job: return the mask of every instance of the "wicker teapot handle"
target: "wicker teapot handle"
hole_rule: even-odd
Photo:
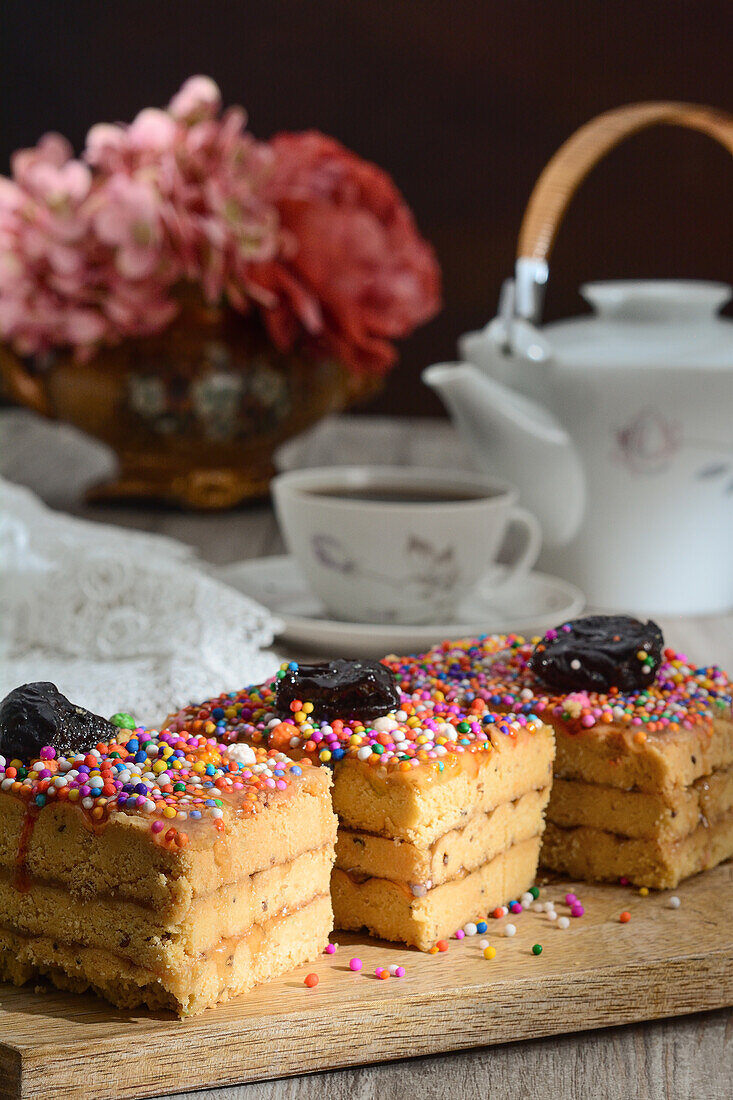
[[[548,261],[557,232],[572,197],[589,172],[605,155],[626,138],[650,126],[658,124],[680,125],[709,135],[733,153],[733,116],[717,109],[677,102],[649,102],[629,105],[603,113],[580,128],[560,147],[542,172],[531,194],[520,230],[517,257],[516,313],[536,321],[541,310],[543,289],[548,277]]]

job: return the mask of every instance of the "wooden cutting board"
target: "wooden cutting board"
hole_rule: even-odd
[[[486,937],[496,948],[496,958],[485,960],[477,937],[450,941],[449,952],[430,955],[350,934],[336,935],[338,951],[222,1007],[183,1021],[157,1014],[119,1011],[94,997],[0,986],[0,1097],[137,1098],[517,1040],[701,1011],[733,1004],[733,863],[691,879],[676,891],[682,906],[670,909],[668,892],[641,897],[636,889],[557,883],[543,888],[539,900],[553,900],[560,915],[569,912],[561,901],[570,889],[582,899],[586,912],[563,932],[544,915],[530,911],[498,921],[489,918]],[[406,967],[405,978],[376,979],[374,969],[394,963]],[[302,982],[307,972],[317,972],[321,983],[313,990]],[[347,963],[356,954],[364,961],[362,973],[351,973]],[[512,939],[500,933],[510,920],[518,930]],[[624,909],[631,913],[630,923],[621,924],[617,918]],[[544,946],[540,956],[531,953],[535,942]]]

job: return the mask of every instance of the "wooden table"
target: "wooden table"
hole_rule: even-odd
[[[727,1100],[733,1095],[733,1012],[723,1011],[458,1053],[193,1094],[181,1093],[175,1099],[209,1097],[213,1100],[312,1100],[320,1097],[393,1100],[413,1094],[422,1098],[553,1097],[582,1100],[601,1096],[609,1100],[633,1097]],[[189,515],[145,509],[87,509],[80,500],[81,489],[105,473],[110,461],[104,451],[64,426],[42,424],[21,411],[0,416],[0,472],[11,480],[28,485],[52,506],[89,518],[167,534],[196,547],[205,559],[218,563],[282,552],[282,544],[270,506],[260,506],[223,515]],[[288,461],[313,465],[363,461],[408,465],[467,466],[467,458],[451,427],[444,421],[409,421],[368,418],[346,418],[317,430],[306,450],[292,447]],[[679,647],[733,668],[733,613],[714,617],[661,620],[665,635]]]

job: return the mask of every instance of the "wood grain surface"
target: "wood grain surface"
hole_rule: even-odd
[[[178,1094],[169,1100],[335,1100],[405,1100],[406,1096],[426,1100],[509,1100],[515,1098],[570,1100],[625,1100],[663,1097],[667,1100],[730,1100],[730,1082],[733,1070],[730,1012],[720,1012],[586,1033],[581,1036],[561,1036],[471,1051],[340,1071],[200,1092]]]
[[[733,1077],[733,1016],[729,1009],[701,1012],[702,1008],[731,1003],[733,892],[730,865],[678,887],[681,910],[667,910],[661,894],[643,900],[623,891],[614,902],[593,902],[587,915],[565,933],[548,931],[540,959],[526,955],[532,913],[513,941],[498,938],[496,960],[477,959],[461,995],[454,999],[435,980],[454,967],[462,949],[454,943],[448,955],[423,958],[395,947],[373,948],[381,963],[403,955],[410,959],[409,979],[384,982],[362,977],[352,984],[360,996],[354,1001],[341,992],[352,976],[331,970],[342,955],[312,967],[325,976],[316,991],[307,991],[294,976],[278,1015],[278,1028],[294,1030],[288,1045],[265,1022],[270,986],[254,994],[253,1031],[246,1042],[233,1041],[231,1006],[189,1022],[118,1018],[94,999],[25,993],[0,986],[0,1011],[14,1010],[28,1065],[21,1081],[21,1054],[13,1049],[5,1015],[0,1017],[2,1096],[39,1095],[130,1096],[166,1093],[169,1100],[282,1100],[436,1098],[537,1097],[675,1100],[730,1100]],[[64,426],[42,423],[25,412],[0,414],[0,474],[36,490],[51,506],[93,519],[169,534],[195,546],[205,559],[220,563],[283,552],[272,510],[263,507],[220,516],[194,516],[152,510],[87,508],[79,501],[82,487],[107,472],[110,460],[103,450]],[[361,418],[323,425],[296,459],[312,464],[358,461],[464,466],[469,461],[449,424]],[[667,637],[692,655],[733,668],[733,614],[661,621]],[[284,1048],[293,1059],[289,1071],[300,1076],[193,1092],[203,1084],[195,1075],[201,1063],[217,1068],[209,1084],[243,1081],[236,1067],[256,1049],[263,1079],[279,1074]],[[413,996],[420,1002],[407,1014],[421,1039],[408,1045],[399,1015],[400,1001]],[[104,1057],[84,1058],[82,1035],[112,1051],[117,1069],[106,1069]],[[192,1023],[218,1037],[190,1049],[180,1044]],[[607,919],[621,904],[642,914],[625,927]],[[696,1014],[614,1028],[614,1021],[647,1019],[668,1011]],[[316,1013],[336,1003],[330,1031],[318,1029]],[[584,958],[576,967],[559,955],[583,942]],[[432,1036],[423,1003],[435,1001],[438,1036]],[[496,986],[515,984],[509,1006],[502,1009]],[[349,1061],[377,1063],[327,1072],[314,1072]],[[139,1089],[140,1066],[152,1077],[147,1094]],[[480,1048],[447,1054],[428,1053],[469,1044]],[[480,1001],[473,991],[488,977],[489,981]],[[377,1043],[385,1043],[393,1062],[385,1062]],[[584,1013],[582,997],[591,998],[596,1008]],[[652,980],[641,977],[648,954]],[[553,1031],[572,1032],[550,1038],[532,1038]],[[511,1040],[499,1035],[511,1019]],[[90,1067],[108,1089],[99,1092]],[[462,1027],[473,1018],[471,1039]]]
[[[6,1071],[0,1094],[8,1100],[55,1097],[108,1099],[151,1096],[184,1080],[192,1088],[297,1074],[316,1070],[513,1041],[723,1007],[733,1003],[733,865],[727,864],[680,886],[681,908],[670,909],[665,892],[641,897],[636,889],[555,882],[541,892],[565,915],[569,907],[558,904],[570,888],[582,898],[586,914],[563,931],[544,914],[528,910],[514,918],[516,937],[501,935],[509,919],[490,920],[486,937],[496,946],[496,958],[485,960],[477,937],[451,942],[448,952],[431,955],[354,935],[337,935],[338,951],[218,1008],[182,1022],[159,1013],[118,1011],[96,997],[4,987],[0,1009],[0,1067]],[[374,968],[393,964],[405,966],[406,977],[379,980]],[[311,991],[302,982],[309,970],[319,974],[320,984]],[[363,971],[352,974],[347,963],[354,954],[363,960]],[[623,909],[632,913],[629,924],[618,923]],[[544,946],[541,956],[531,952],[535,942]],[[146,1057],[130,1057],[143,1049]]]

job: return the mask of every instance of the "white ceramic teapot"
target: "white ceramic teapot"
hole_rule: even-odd
[[[593,164],[624,137],[656,122],[677,123],[708,132],[733,152],[733,117],[709,109],[674,103],[647,103],[607,112],[578,131],[551,160],[535,187],[521,229],[515,279],[504,285],[498,317],[482,331],[464,336],[459,343],[464,362],[431,366],[422,376],[442,397],[479,465],[519,486],[521,502],[541,519],[545,542],[541,565],[580,584],[592,606],[661,613],[717,612],[733,606],[733,321],[715,316],[732,292],[725,284],[665,280],[592,283],[580,289],[596,314],[537,328],[551,245],[570,198]]]

